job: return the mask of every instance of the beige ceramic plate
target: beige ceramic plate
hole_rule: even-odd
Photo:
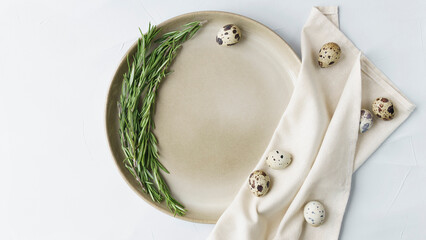
[[[162,83],[157,100],[155,120],[156,124],[156,135],[159,140],[160,161],[169,169],[171,175],[164,175],[174,195],[189,211],[182,219],[195,222],[214,223],[229,204],[263,153],[287,105],[293,90],[293,84],[300,67],[300,60],[282,38],[262,24],[242,16],[225,12],[207,11],[190,13],[173,18],[159,25],[164,32],[179,29],[181,25],[197,20],[204,20],[208,21],[193,38],[184,44],[171,68],[173,72]],[[116,72],[111,84],[107,101],[106,116],[107,133],[112,153],[119,169],[127,182],[142,198],[155,207],[169,214],[166,205],[152,203],[149,196],[143,193],[134,179],[124,166],[118,133],[117,103],[121,89],[122,77],[127,68],[126,58],[124,57]],[[240,27],[242,32],[242,39],[238,44],[229,47],[219,46],[215,41],[216,32],[223,26],[232,22]],[[125,56],[134,54],[137,45],[133,45]]]

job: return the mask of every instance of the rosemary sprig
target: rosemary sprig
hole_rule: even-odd
[[[158,142],[153,132],[155,125],[153,118],[155,107],[155,101],[158,89],[162,79],[168,74],[168,68],[177,54],[177,50],[181,47],[182,43],[189,39],[199,30],[203,23],[201,22],[192,22],[183,26],[183,30],[170,32],[165,34],[155,41],[160,44],[150,53],[149,52],[160,29],[150,24],[148,30],[144,35],[141,31],[141,37],[138,41],[137,50],[132,63],[128,60],[128,72],[124,74],[120,99],[118,103],[119,131],[122,147],[125,157],[124,162],[125,166],[135,178],[145,193],[149,194],[154,202],[160,202],[165,200],[170,211],[181,216],[185,214],[186,210],[183,205],[173,198],[169,188],[162,176],[160,169],[168,174],[170,172],[159,162],[159,155],[157,146]],[[141,100],[141,96],[143,92],[145,93],[142,100],[142,106],[140,106]]]

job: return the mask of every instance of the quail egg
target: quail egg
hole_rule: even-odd
[[[239,42],[241,38],[241,30],[236,25],[232,24],[228,24],[224,26],[218,31],[216,38],[216,41],[219,45],[224,46],[230,46],[235,44]]]
[[[372,113],[368,110],[366,109],[362,109],[361,111],[360,120],[360,124],[359,129],[360,127],[360,133],[364,133],[365,132],[371,128],[373,124],[373,117]]]
[[[263,196],[269,191],[270,185],[270,177],[263,171],[260,170],[256,170],[250,174],[248,182],[249,187],[251,191],[254,195],[258,197]]]
[[[266,163],[270,168],[275,169],[283,169],[285,168],[291,163],[292,159],[292,155],[286,152],[278,150],[274,150],[270,152],[269,152],[266,158]]]
[[[324,223],[325,219],[325,209],[323,205],[320,202],[316,201],[310,201],[305,205],[304,210],[304,217],[307,223],[315,227],[316,227]]]
[[[372,110],[375,115],[380,118],[384,120],[390,120],[394,118],[395,112],[394,106],[392,102],[387,98],[383,97],[378,97],[372,104]]]
[[[329,43],[324,44],[319,51],[318,58],[318,63],[321,68],[326,68],[332,66],[337,63],[337,62],[340,58],[341,53],[341,49],[338,44],[337,44],[333,42],[329,42]]]

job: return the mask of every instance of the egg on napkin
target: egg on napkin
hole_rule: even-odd
[[[250,174],[248,183],[249,185],[250,190],[254,195],[258,197],[263,196],[269,191],[270,185],[270,178],[265,172],[260,170],[256,170]]]

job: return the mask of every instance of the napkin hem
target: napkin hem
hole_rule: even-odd
[[[357,55],[361,52],[349,38],[342,32],[338,26],[337,26],[329,19],[322,13],[318,7],[313,7],[310,18],[312,18],[316,19],[315,24],[319,26],[320,26],[321,30],[325,32],[330,33],[331,36],[336,35],[338,35],[334,38],[339,40],[340,44],[344,45],[350,50],[352,54]]]
[[[393,100],[399,102],[398,107],[404,107],[407,111],[412,112],[417,106],[409,100],[390,79],[383,74],[363,53],[360,49],[356,47],[354,43],[343,33],[339,27],[335,25],[332,21],[325,16],[325,13],[328,14],[333,12],[337,14],[338,7],[313,7],[311,17],[316,19],[316,25],[327,25],[327,27],[321,27],[321,29],[330,33],[330,35],[336,34],[338,36],[336,38],[355,55],[361,53],[361,71],[378,84],[389,93]]]
[[[339,28],[339,21],[338,6],[315,6],[315,8],[316,8],[324,15],[338,28]]]
[[[318,9],[320,12],[326,15],[334,14],[338,14],[338,6],[315,6],[314,8]]]
[[[400,90],[400,89],[396,87],[394,83],[379,70],[367,57],[363,54],[361,58],[362,68],[361,66],[362,72],[368,76],[370,80],[374,81],[387,91],[392,98],[393,101],[398,101],[398,107],[401,107],[401,104],[407,111],[412,112],[417,106],[409,100]]]

